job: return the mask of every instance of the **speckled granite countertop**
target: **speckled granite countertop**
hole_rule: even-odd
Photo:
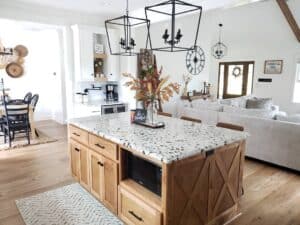
[[[73,119],[70,120],[69,123],[83,129],[119,144],[132,149],[156,160],[162,161],[164,163],[170,163],[177,160],[182,159],[201,153],[238,141],[246,139],[248,134],[244,132],[234,131],[204,124],[200,124],[169,117],[159,116],[157,120],[165,122],[165,128],[153,129],[130,123],[130,113],[120,113],[118,114],[114,114]]]

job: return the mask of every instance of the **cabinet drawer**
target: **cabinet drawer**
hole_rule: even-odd
[[[69,137],[83,144],[88,145],[88,132],[74,126],[70,125],[69,128]]]
[[[125,188],[120,187],[119,198],[119,214],[120,218],[124,220],[127,224],[132,225],[161,225],[161,213],[155,209],[151,207],[136,197],[131,193],[124,189]]]
[[[89,147],[96,151],[97,152],[107,157],[108,158],[115,160],[117,160],[117,145],[106,140],[100,137],[90,134],[89,137]]]

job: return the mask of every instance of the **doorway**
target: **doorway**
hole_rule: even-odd
[[[28,92],[39,95],[39,100],[34,115],[35,121],[46,120],[54,120],[60,123],[64,123],[65,111],[63,101],[65,94],[64,87],[64,80],[62,68],[62,50],[60,34],[58,28],[54,26],[0,19],[0,24],[5,32],[1,33],[1,38],[5,46],[9,46],[13,47],[19,44],[25,45],[29,51],[29,55],[25,58],[24,67],[24,75],[19,78],[12,78],[8,76],[5,70],[0,70],[0,78],[4,79],[5,85],[9,90],[8,94],[13,99],[23,99],[24,95]]]
[[[218,98],[223,99],[230,98],[234,98],[238,97],[252,94],[253,85],[254,67],[254,61],[242,61],[238,62],[223,62],[219,63],[219,67],[218,90]]]

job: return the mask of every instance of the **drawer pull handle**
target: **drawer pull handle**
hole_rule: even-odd
[[[78,137],[80,137],[80,135],[74,132],[73,135],[74,135]]]
[[[94,145],[100,148],[105,149],[105,146],[102,145],[98,143]]]
[[[74,149],[78,152],[80,152],[80,149],[76,148]]]
[[[102,167],[105,165],[103,163],[99,161],[100,162],[96,163]]]
[[[141,221],[143,221],[143,218],[142,218],[137,215],[132,211],[127,211],[138,220]]]

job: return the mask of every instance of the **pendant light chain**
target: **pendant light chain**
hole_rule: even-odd
[[[221,43],[221,39],[222,27],[224,25],[220,24],[219,25],[219,43]]]

